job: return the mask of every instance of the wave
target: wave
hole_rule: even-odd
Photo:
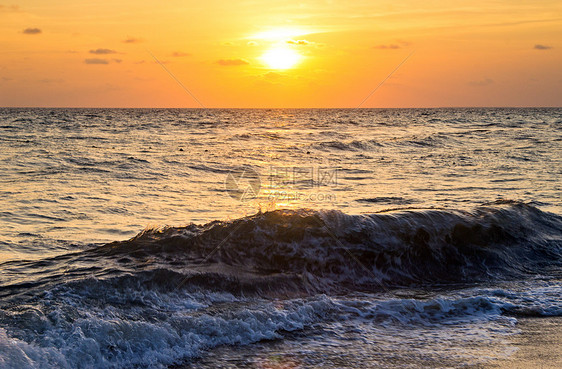
[[[471,339],[485,339],[487,335],[497,336],[500,329],[507,327],[506,334],[516,321],[502,315],[515,309],[513,304],[498,297],[502,293],[509,296],[510,291],[478,291],[472,296],[442,296],[430,298],[374,298],[346,296],[342,297],[320,295],[304,299],[266,300],[237,298],[231,295],[214,293],[192,294],[183,292],[155,293],[145,288],[97,290],[96,281],[91,280],[80,290],[71,285],[59,286],[43,296],[38,306],[22,305],[9,311],[0,311],[0,316],[3,326],[0,330],[0,368],[33,368],[38,367],[83,368],[149,367],[162,368],[204,355],[205,351],[222,345],[245,345],[266,340],[276,340],[295,332],[311,329],[320,323],[341,322],[353,326],[356,332],[368,334],[377,327],[407,327],[411,330],[427,327],[462,326],[465,331],[472,326],[478,326]]]
[[[235,272],[225,274],[225,279],[243,279],[250,275],[252,285],[262,277],[293,285],[300,280],[300,289],[310,292],[329,291],[376,291],[387,288],[435,284],[474,283],[502,279],[525,278],[533,275],[558,273],[562,264],[562,217],[541,211],[529,204],[519,202],[504,201],[488,204],[470,211],[430,210],[402,210],[363,215],[347,215],[339,211],[283,210],[262,213],[228,222],[215,221],[205,225],[192,224],[185,227],[170,227],[146,230],[129,241],[111,243],[92,251],[104,257],[139,259],[157,257],[175,265],[196,267],[207,272],[213,267],[220,272],[230,269]]]
[[[148,229],[131,239],[37,261],[12,261],[3,264],[0,306],[0,368],[59,367],[63,368],[166,367],[205,355],[206,351],[222,345],[245,345],[266,340],[275,340],[320,326],[347,322],[362,334],[373,334],[380,327],[399,327],[408,331],[424,327],[459,326],[462,332],[474,325],[476,334],[494,336],[506,324],[509,333],[518,316],[561,316],[559,276],[562,264],[562,217],[519,202],[495,202],[469,211],[403,209],[365,215],[348,215],[338,211],[278,210],[226,222],[216,221],[202,225]],[[489,280],[496,281],[493,288],[487,287]]]
[[[246,303],[237,308],[233,304],[237,300],[217,297],[214,302],[224,304],[213,311],[205,311],[206,305],[189,296],[178,296],[174,299],[161,298],[155,306],[147,302],[126,309],[115,303],[104,306],[88,299],[70,298],[77,295],[74,291],[67,291],[67,295],[60,294],[61,300],[69,306],[51,301],[51,306],[41,309],[25,306],[8,317],[0,316],[4,324],[8,325],[11,329],[0,328],[0,368],[39,368],[48,367],[71,368],[101,368],[148,367],[162,368],[186,359],[201,355],[207,349],[222,345],[247,344],[259,341],[281,338],[281,333],[300,330],[316,321],[323,320],[323,316],[330,307],[328,301],[322,300],[305,303],[298,301],[288,303],[281,308],[272,304],[252,306]]]
[[[414,200],[408,199],[402,197],[398,197],[380,196],[381,197],[368,198],[364,198],[358,199],[355,201],[369,203],[386,204],[403,205],[407,205],[415,203],[415,201]]]
[[[333,149],[345,151],[375,151],[380,150],[383,145],[375,140],[362,140],[343,141],[334,140],[330,141],[322,142],[314,145],[314,147],[323,150],[331,150]]]
[[[530,204],[509,201],[487,204],[469,211],[434,209],[424,210],[409,208],[362,215],[348,215],[339,211],[299,210],[277,210],[230,221],[215,221],[202,225],[192,224],[182,227],[166,227],[146,230],[129,240],[115,242],[85,250],[77,248],[75,253],[33,261],[15,261],[3,264],[4,276],[0,280],[0,296],[6,299],[54,285],[92,277],[121,286],[138,285],[165,292],[180,289],[192,292],[210,291],[266,297],[302,296],[320,293],[379,292],[397,288],[428,288],[478,284],[506,280],[522,280],[539,277],[562,277],[562,216],[542,211]]]

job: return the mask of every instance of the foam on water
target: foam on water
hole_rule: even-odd
[[[531,310],[536,314],[543,315],[561,314],[560,304],[554,308],[548,305],[562,292],[560,286],[542,286],[537,293],[528,293],[525,297],[510,289],[470,289],[434,297],[402,298],[365,294],[343,297],[321,295],[304,298],[277,300],[254,298],[239,298],[223,293],[209,293],[161,292],[143,289],[107,290],[104,297],[100,296],[95,280],[85,281],[82,289],[66,286],[58,287],[44,294],[33,304],[26,304],[4,310],[1,315],[4,327],[0,332],[0,368],[38,368],[43,367],[80,368],[97,367],[101,368],[145,366],[162,367],[200,356],[209,350],[222,345],[245,345],[266,340],[275,340],[305,329],[313,336],[322,333],[322,339],[335,345],[340,337],[348,336],[353,327],[355,337],[368,337],[390,350],[390,345],[420,345],[420,332],[434,332],[423,339],[435,349],[436,342],[448,342],[441,355],[456,346],[462,351],[461,359],[481,361],[476,351],[466,351],[462,345],[466,337],[470,337],[472,345],[485,346],[501,337],[506,338],[518,331],[513,328],[516,320],[509,315]],[[497,349],[503,352],[510,347],[502,346]],[[393,341],[388,342],[388,337],[396,334]],[[544,299],[544,295],[550,295],[552,300]]]
[[[168,367],[178,364],[199,367],[313,367],[340,368],[477,366],[511,354],[510,336],[518,333],[517,320],[523,317],[562,316],[562,225],[560,196],[562,109],[251,110],[0,109],[0,368],[87,368]],[[225,184],[228,172],[249,169],[258,174],[259,190],[249,202],[232,195],[242,191]],[[283,358],[276,363],[271,353]]]
[[[501,357],[510,348],[503,343],[504,338],[517,332],[514,325],[518,316],[558,316],[562,314],[560,272],[559,218],[522,203],[489,204],[472,212],[396,212],[363,216],[349,216],[339,212],[271,212],[229,222],[215,222],[202,226],[148,230],[129,240],[35,262],[10,262],[12,275],[2,281],[3,297],[0,314],[3,330],[0,335],[0,367],[17,368],[56,366],[64,368],[163,367],[202,357],[212,349],[226,345],[243,345],[292,337],[300,331],[319,338],[303,342],[318,348],[319,341],[336,345],[344,336],[367,337],[381,343],[389,356],[393,345],[411,348],[422,356],[430,353],[414,348],[423,342],[431,346],[431,354],[456,363],[463,360],[482,362],[477,350],[462,346],[463,338],[471,337],[471,345],[489,347],[491,358]],[[444,258],[462,272],[452,276],[438,270],[438,264],[430,265],[431,275],[423,276],[425,265]],[[209,258],[209,248],[219,240],[226,240],[224,233],[230,234],[228,244]],[[456,242],[451,234],[460,224],[463,243]],[[16,271],[23,269],[36,276],[31,282]],[[365,251],[377,254],[391,253],[392,257],[368,258]],[[343,255],[360,251],[360,259],[344,260]],[[427,237],[416,239],[420,226],[425,226]],[[447,352],[460,348],[462,355],[447,356]],[[381,283],[378,275],[385,275],[392,283]],[[421,333],[431,334],[425,341],[415,337]],[[502,224],[507,232],[494,228],[494,222]],[[326,226],[336,231],[328,237]],[[491,288],[479,285],[491,283],[497,287]],[[437,342],[446,342],[441,351]],[[525,264],[514,264],[517,259],[523,260]],[[463,229],[473,229],[469,235]]]

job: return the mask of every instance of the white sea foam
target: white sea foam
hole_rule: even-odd
[[[214,302],[210,304],[188,304],[190,308],[180,309],[182,299],[191,300],[194,296],[172,293],[155,298],[149,306],[121,308],[120,304],[98,306],[77,296],[66,296],[64,303],[55,300],[48,302],[43,309],[24,307],[10,313],[13,325],[0,331],[0,368],[37,368],[48,367],[75,368],[111,368],[139,366],[162,367],[204,354],[205,351],[221,345],[245,345],[256,342],[281,338],[288,332],[299,331],[320,324],[326,328],[332,326],[356,327],[358,336],[382,338],[382,328],[404,332],[430,329],[441,338],[440,328],[454,327],[459,336],[450,338],[460,341],[463,334],[481,342],[495,337],[514,333],[514,319],[501,316],[507,304],[496,297],[492,296],[452,297],[440,297],[429,299],[402,299],[368,295],[363,295],[352,298],[320,296],[301,299],[271,301],[258,299],[236,299],[223,295],[207,296],[202,300]],[[337,335],[325,337],[335,342],[339,339]],[[402,344],[409,344],[406,338]]]

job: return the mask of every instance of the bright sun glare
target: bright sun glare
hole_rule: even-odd
[[[288,69],[293,67],[301,60],[301,55],[295,51],[289,48],[283,47],[276,47],[267,51],[261,58],[269,68],[276,69]]]

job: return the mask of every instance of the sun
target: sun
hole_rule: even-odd
[[[274,47],[262,55],[261,59],[269,68],[274,69],[288,69],[293,67],[301,60],[302,56],[297,52],[287,47]]]

